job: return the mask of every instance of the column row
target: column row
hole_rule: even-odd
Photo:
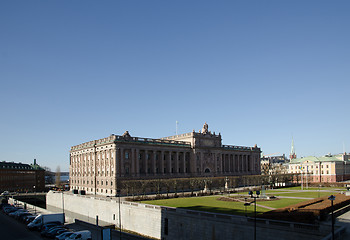
[[[132,176],[145,176],[149,175],[178,174],[182,174],[189,173],[190,169],[190,153],[183,151],[168,151],[148,150],[144,150],[133,148],[129,149],[119,148],[117,150],[117,174],[119,177]]]

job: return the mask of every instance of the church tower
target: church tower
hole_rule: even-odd
[[[296,159],[295,149],[294,148],[294,140],[292,137],[291,149],[290,156],[290,160],[295,159]]]

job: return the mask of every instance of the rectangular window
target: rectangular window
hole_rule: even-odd
[[[129,153],[127,152],[125,152],[125,159],[129,159]]]

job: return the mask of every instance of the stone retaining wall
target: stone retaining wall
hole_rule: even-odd
[[[47,210],[62,211],[63,201],[64,203],[65,214],[70,217],[74,217],[91,223],[95,223],[97,215],[100,223],[119,225],[119,206],[121,217],[121,228],[125,229],[158,239],[170,240],[177,239],[201,239],[205,240],[222,239],[253,239],[254,231],[254,218],[248,218],[240,216],[202,212],[177,208],[163,207],[133,202],[120,201],[120,206],[117,198],[102,198],[89,195],[87,196],[74,194],[65,192],[63,197],[61,192],[49,192],[47,195]],[[321,239],[329,234],[330,230],[330,226],[324,226],[304,224],[271,220],[257,219],[257,239],[271,240],[284,239],[288,240],[303,239],[313,240]]]

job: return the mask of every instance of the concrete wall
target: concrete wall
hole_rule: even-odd
[[[121,222],[122,228],[158,239],[164,239],[168,240],[179,239],[201,239],[205,240],[222,239],[253,239],[254,235],[254,219],[239,216],[209,213],[189,210],[155,206],[151,205],[122,201],[120,205],[121,213]],[[71,193],[65,193],[63,198],[61,192],[49,192],[47,195],[47,209],[49,210],[62,212],[62,201],[64,198],[64,211],[66,216],[78,218],[94,224],[97,215],[100,223],[113,224],[119,227],[119,206],[117,198],[110,199],[91,196],[74,195]],[[273,221],[258,219],[257,224],[257,239],[271,240],[284,239],[288,240],[303,239],[313,240],[320,239],[325,236],[330,232],[330,226],[319,226],[278,221]]]
[[[48,209],[41,208],[37,206],[21,201],[17,200],[13,198],[9,198],[8,201],[8,203],[13,205],[18,206],[25,208],[28,212],[36,212],[38,214],[48,214],[53,213],[47,210]]]
[[[62,212],[62,207],[63,205],[66,216],[80,219],[92,223],[96,223],[96,217],[98,215],[99,225],[108,224],[115,224],[115,226],[119,227],[119,205],[118,198],[111,199],[103,197],[86,196],[68,193],[65,193],[63,198],[61,192],[56,192],[50,191],[47,195],[46,199],[47,203],[47,209],[53,211]],[[120,207],[121,211],[121,228],[140,233],[144,235],[160,239],[161,235],[161,208],[156,206],[121,201]],[[63,200],[65,204],[61,204]]]

